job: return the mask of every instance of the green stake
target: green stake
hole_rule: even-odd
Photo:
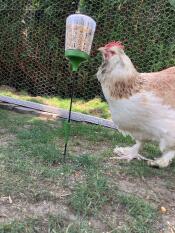
[[[65,53],[65,57],[67,57],[68,58],[71,65],[72,72],[77,72],[80,64],[85,61],[89,58],[89,55],[86,53],[79,50],[66,50]],[[63,156],[63,161],[65,164],[66,160],[67,148],[68,142],[70,135],[70,129],[71,115],[73,99],[74,94],[75,82],[75,78],[73,77],[71,77],[72,86],[71,91],[71,97],[69,110],[68,121],[64,124],[65,140],[65,144]]]

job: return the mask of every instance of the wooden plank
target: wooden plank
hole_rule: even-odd
[[[48,112],[40,111],[33,109],[12,104],[3,102],[0,101],[0,109],[12,110],[19,113],[26,114],[33,114],[35,115],[44,117],[48,119],[57,119],[60,117],[57,114],[49,113]]]
[[[50,106],[42,104],[32,102],[23,100],[19,100],[11,97],[4,96],[0,96],[0,101],[3,102],[12,104],[35,110],[43,112],[47,112],[49,113],[56,114],[58,117],[66,119],[68,118],[68,110],[66,110]],[[110,128],[114,129],[118,129],[117,128],[112,121],[97,117],[96,117],[89,115],[76,112],[72,112],[71,116],[71,120],[75,121],[84,122],[100,125]]]

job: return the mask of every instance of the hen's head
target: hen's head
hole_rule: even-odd
[[[129,57],[125,54],[124,49],[124,47],[121,42],[117,41],[118,42],[111,42],[107,44],[103,47],[99,48],[99,50],[102,54],[103,58],[103,62],[99,69],[98,73],[97,74],[98,80],[110,80],[111,83],[111,78],[116,81],[125,81],[137,76],[137,71]]]
[[[115,42],[115,41],[111,42],[110,42],[103,47],[101,47],[98,49],[102,54],[104,60],[109,60],[115,56],[119,56],[120,54],[124,53],[124,47],[120,41]]]

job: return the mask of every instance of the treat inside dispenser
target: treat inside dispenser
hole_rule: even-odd
[[[68,17],[66,21],[66,33],[65,52],[65,56],[69,59],[72,66],[72,71],[77,71],[79,64],[83,61],[88,59],[90,52],[94,35],[94,34],[96,27],[96,22],[90,17],[86,15],[80,14],[73,14]]]

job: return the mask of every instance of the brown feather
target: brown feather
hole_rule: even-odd
[[[140,92],[140,91],[142,88],[143,84],[141,79],[135,77],[131,77],[133,78],[130,78],[125,81],[117,81],[113,83],[110,83],[109,88],[110,94],[112,97],[117,99],[128,98],[134,94]]]
[[[140,76],[141,80],[143,80],[143,85],[142,87],[144,90],[153,92],[153,93],[162,99],[163,103],[167,104],[165,105],[169,105],[174,108],[175,108],[175,67],[171,67],[162,71],[153,73],[141,73]]]
[[[109,88],[110,94],[113,98],[117,99],[128,98],[133,95],[139,92],[144,91],[150,91],[154,93],[157,96],[161,98],[164,104],[169,105],[174,108],[175,108],[175,67],[172,67],[165,70],[159,72],[147,73],[135,73],[135,76],[129,77],[125,80],[121,81],[117,81],[111,82],[105,85]]]

